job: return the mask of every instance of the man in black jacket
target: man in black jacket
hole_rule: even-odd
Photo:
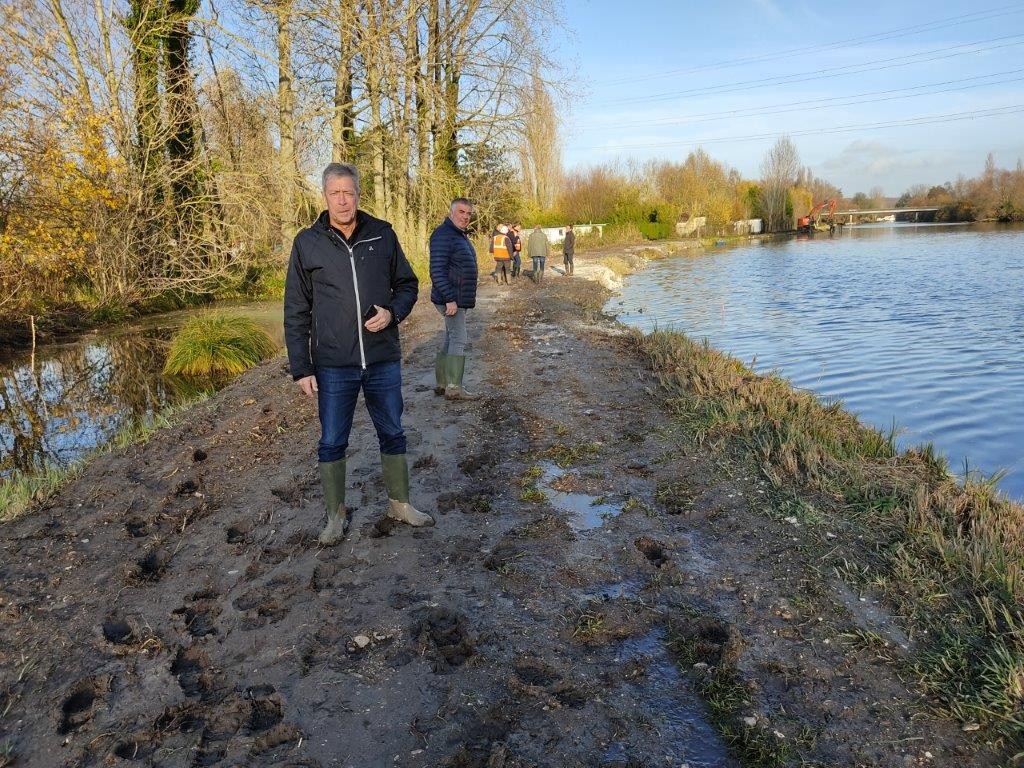
[[[377,433],[390,517],[414,526],[432,525],[434,520],[409,504],[409,476],[406,458],[406,439],[401,423],[403,407],[398,324],[410,313],[417,298],[418,281],[390,224],[358,210],[360,177],[355,167],[331,162],[323,172],[323,192],[327,208],[312,226],[299,232],[294,241],[285,285],[284,324],[291,373],[305,396],[317,398],[322,431],[318,447],[319,468],[328,520],[319,540],[326,547],[341,541],[349,524],[345,507],[346,453],[358,392],[362,392]]]

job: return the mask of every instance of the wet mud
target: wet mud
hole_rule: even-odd
[[[485,283],[471,316],[466,386],[485,394],[478,402],[448,402],[432,393],[439,320],[425,299],[403,327],[405,393],[414,504],[436,515],[436,527],[416,530],[388,519],[375,436],[362,404],[358,407],[348,461],[349,532],[342,545],[324,549],[316,540],[324,516],[314,454],[318,432],[315,404],[300,397],[280,357],[253,370],[143,444],[99,458],[57,498],[0,531],[0,766],[396,766],[457,768],[797,765],[855,766],[994,765],[994,754],[981,739],[934,715],[901,674],[906,635],[878,604],[857,613],[850,586],[836,584],[819,551],[778,518],[752,473],[697,445],[670,421],[655,376],[641,365],[628,333],[598,312],[604,290],[586,281],[555,276],[539,287],[522,278],[508,289]],[[857,627],[873,627],[898,641],[885,659],[843,641]],[[750,763],[752,745],[775,762]]]

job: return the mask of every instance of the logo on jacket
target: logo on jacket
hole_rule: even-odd
[[[374,250],[373,246],[369,246],[369,251],[373,252],[372,251]]]

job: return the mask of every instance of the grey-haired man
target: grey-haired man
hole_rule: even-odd
[[[402,428],[401,355],[398,324],[409,315],[417,298],[418,281],[390,224],[359,210],[359,172],[352,166],[331,162],[323,172],[323,194],[327,206],[315,223],[295,236],[286,281],[284,307],[284,325],[291,373],[305,396],[317,398],[322,432],[317,454],[328,520],[319,541],[328,546],[340,542],[349,524],[345,506],[346,454],[357,398],[361,389],[377,433],[390,517],[414,526],[433,525],[433,519],[410,505],[405,433]]]

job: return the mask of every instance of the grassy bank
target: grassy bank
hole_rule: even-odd
[[[959,483],[930,446],[899,452],[892,436],[866,426],[837,404],[827,404],[778,377],[756,375],[737,360],[675,332],[655,332],[648,335],[634,334],[633,341],[668,393],[671,411],[698,443],[721,447],[752,463],[773,484],[777,508],[810,527],[843,532],[824,559],[842,580],[882,592],[915,638],[916,648],[908,664],[922,686],[967,728],[981,727],[1019,748],[1024,748],[1024,507],[997,494],[993,481],[973,477]]]
[[[184,412],[209,398],[212,392],[203,392],[185,402],[165,408],[146,418],[135,420],[121,429],[109,442],[93,451],[67,468],[59,469],[46,469],[33,473],[17,473],[0,482],[0,522],[9,522],[26,513],[33,505],[45,502],[78,477],[90,462],[103,455],[129,446],[146,442],[157,432],[174,424]]]

